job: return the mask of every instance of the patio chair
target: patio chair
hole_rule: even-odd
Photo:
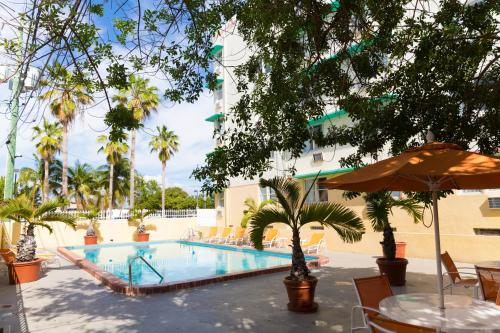
[[[379,306],[379,302],[386,298],[393,296],[393,293],[387,276],[383,275],[379,275],[375,276],[359,278],[353,278],[353,283],[360,306],[376,309],[378,312]],[[371,312],[367,311],[368,315]]]
[[[227,243],[231,235],[232,228],[230,227],[224,227],[222,230],[222,231],[216,241],[218,243]]]
[[[278,229],[276,229],[272,228],[267,230],[264,236],[263,242],[262,243],[265,248],[267,246],[272,247],[273,243],[275,242],[278,235]]]
[[[353,307],[351,314],[351,327],[354,328],[355,309],[362,309],[363,313],[362,317],[364,322],[364,328],[368,327],[368,324],[365,319],[365,315],[370,316],[374,316],[378,315],[379,303],[384,299],[393,295],[388,278],[384,275],[377,276],[360,278],[353,278],[353,283],[359,303],[359,305]]]
[[[472,288],[474,298],[478,298],[478,280],[475,273],[471,272],[467,272],[462,270],[469,269],[469,270],[474,268],[463,267],[457,268],[453,260],[446,250],[441,256],[441,260],[447,272],[443,273],[443,278],[446,274],[449,277],[450,283],[443,288],[443,290],[449,289],[451,295],[453,292],[453,288]],[[469,278],[463,278],[462,275],[469,276]],[[459,271],[460,268],[462,271]]]
[[[323,246],[325,233],[321,232],[319,233],[313,233],[310,238],[307,242],[301,245],[302,249],[307,253],[313,252],[314,250],[316,254],[318,254],[321,247]]]
[[[434,329],[413,325],[400,322],[389,319],[380,314],[376,316],[371,316],[365,315],[368,328],[372,333],[421,333],[427,333],[436,332],[436,330]]]
[[[232,244],[237,245],[241,242],[241,244],[243,244],[246,231],[246,228],[241,227],[237,227],[233,235],[229,238],[228,243],[228,244]]]
[[[500,306],[500,289],[497,296],[496,305]]]
[[[211,242],[216,240],[218,233],[219,228],[217,227],[210,227],[208,233],[207,238],[206,236],[205,241],[210,243]]]
[[[479,286],[480,284],[482,295],[484,300],[493,302],[498,301],[498,295],[500,288],[500,268],[489,268],[476,266],[476,270],[479,281]]]

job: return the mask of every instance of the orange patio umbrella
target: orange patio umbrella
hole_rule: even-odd
[[[467,151],[455,144],[432,142],[419,147],[412,148],[397,156],[389,158],[340,176],[323,181],[321,184],[328,188],[360,192],[393,191],[406,191],[423,192],[432,191],[437,273],[438,277],[438,292],[440,296],[440,307],[444,309],[443,279],[442,275],[438,207],[438,200],[437,191],[459,189],[481,189],[500,188],[500,158]]]

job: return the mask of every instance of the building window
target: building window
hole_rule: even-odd
[[[323,185],[316,184],[318,196],[318,201],[321,202],[328,202],[328,189]],[[317,180],[321,181],[319,182],[326,180],[326,178],[321,178]]]
[[[322,131],[322,126],[320,123],[319,125],[311,126],[310,128],[311,138],[305,142],[305,147],[304,145],[303,153],[307,153],[315,150],[319,148],[320,148],[318,144],[313,139],[316,135],[321,133]]]
[[[224,193],[222,192],[223,193],[218,193],[217,196],[217,205],[219,208],[223,208],[224,206]]]
[[[304,193],[305,193],[310,189],[311,185],[313,186],[309,193],[307,195],[306,199],[306,203],[325,202],[329,201],[328,200],[328,189],[322,185],[318,185],[317,183],[313,184],[314,179],[306,179],[304,182]],[[318,181],[322,181],[326,179],[327,178],[319,178]]]
[[[268,200],[270,200],[277,201],[277,197],[275,191],[272,189],[268,187],[260,187],[260,198],[261,202]]]
[[[222,86],[220,87],[214,91],[214,98],[215,102],[219,102],[218,101],[223,99],[223,91]]]
[[[474,232],[476,235],[489,236],[500,236],[500,229],[486,228],[474,228]]]

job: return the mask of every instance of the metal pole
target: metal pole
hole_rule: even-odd
[[[11,107],[11,113],[10,128],[6,143],[7,145],[7,150],[6,169],[4,189],[4,201],[13,197],[15,158],[16,156],[16,147],[17,127],[19,112],[19,97],[22,91],[24,81],[21,77],[23,69],[23,66],[19,66],[13,80],[12,99],[10,107]],[[21,64],[22,59],[23,33],[22,28],[18,28],[18,48],[17,53],[19,64]]]
[[[441,258],[440,233],[439,228],[439,224],[438,201],[438,192],[434,190],[432,192],[433,212],[435,240],[436,267],[437,269],[437,284],[439,299],[439,309],[445,309],[444,301],[443,280]]]

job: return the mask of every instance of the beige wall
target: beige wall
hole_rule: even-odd
[[[466,262],[475,262],[500,259],[500,236],[479,236],[474,234],[474,228],[500,228],[500,210],[488,209],[487,194],[455,194],[439,201],[440,228],[441,234],[442,250],[450,253],[455,260]],[[397,241],[402,241],[407,243],[406,253],[408,257],[423,258],[434,258],[434,236],[431,213],[428,209],[423,223],[416,224],[402,211],[396,208],[390,218],[391,225],[396,229],[395,236]],[[366,216],[365,204],[362,198],[347,201],[342,198],[341,191],[329,190],[329,200],[343,203],[354,211],[365,220],[366,231],[361,242],[350,244],[344,244],[332,230],[326,229],[327,248],[330,250],[378,255],[382,254],[380,242],[383,234],[373,232]],[[259,190],[257,185],[241,186],[228,188],[225,193],[228,198],[225,209],[228,219],[224,222],[228,225],[237,225],[241,219],[243,208],[243,202],[246,197],[253,196],[257,199],[259,198]],[[276,225],[280,230],[279,237],[291,237],[291,232],[283,225]],[[311,230],[312,224],[305,227],[301,232],[301,237],[307,239],[311,233],[318,230]]]
[[[39,247],[51,248],[70,245],[83,245],[83,237],[85,233],[86,226],[82,225],[86,222],[80,222],[76,231],[61,223],[51,223],[54,231],[51,235],[46,229],[36,228],[36,240]],[[188,227],[196,227],[196,217],[192,218],[153,219],[149,219],[145,221],[146,226],[154,226],[157,230],[149,231],[151,240],[178,239],[187,236]],[[103,221],[99,224],[99,243],[122,242],[130,242],[134,240],[134,235],[135,227],[129,226],[127,220],[109,220]]]

